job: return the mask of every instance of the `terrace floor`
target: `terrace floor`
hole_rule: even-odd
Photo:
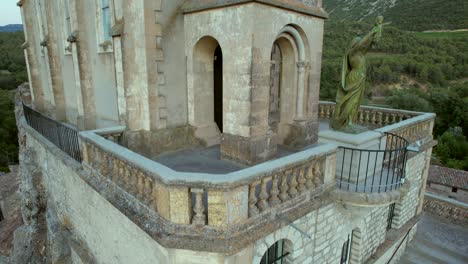
[[[184,172],[220,174],[224,174],[240,170],[246,168],[247,166],[227,160],[222,160],[220,157],[220,144],[206,148],[183,150],[171,153],[165,153],[154,158],[154,160],[174,170]],[[278,152],[275,158],[276,159],[295,153],[295,152],[283,146],[278,146]],[[318,144],[314,144],[306,147],[304,149],[312,148]]]
[[[220,145],[216,145],[206,148],[202,148],[183,150],[175,152],[162,154],[152,159],[174,170],[182,172],[203,173],[220,174],[224,174],[240,170],[247,167],[247,166],[234,162],[226,160],[222,160],[220,157]],[[295,153],[296,151],[292,150],[280,145],[278,148],[278,152],[275,158],[276,159]],[[320,121],[319,127],[319,131],[324,131],[329,130],[329,120],[325,121]],[[302,150],[308,149],[316,146],[319,144],[313,144],[303,148]]]

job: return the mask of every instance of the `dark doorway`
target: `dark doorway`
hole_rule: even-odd
[[[3,221],[4,219],[4,217],[0,206],[0,221]]]
[[[222,51],[219,44],[215,50],[214,57],[214,65],[213,63],[214,69],[214,119],[221,133],[223,132],[223,64]]]

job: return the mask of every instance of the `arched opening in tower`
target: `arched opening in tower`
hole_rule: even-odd
[[[221,47],[218,45],[215,50],[214,56],[213,67],[213,74],[214,94],[213,99],[214,97],[214,119],[221,133],[223,132],[223,57]]]

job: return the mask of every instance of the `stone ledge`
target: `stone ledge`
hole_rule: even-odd
[[[288,1],[280,0],[221,0],[223,1],[215,0],[207,0],[203,1],[190,1],[185,4],[182,8],[182,13],[191,13],[203,11],[218,8],[236,5],[242,4],[253,3],[257,3],[285,9],[304,14],[321,18],[326,19],[329,17],[328,13],[321,8],[307,5],[299,2]]]
[[[406,182],[400,189],[388,192],[374,193],[361,193],[349,191],[342,190],[337,188],[331,192],[331,196],[335,201],[343,204],[347,204],[356,206],[369,207],[385,205],[393,203],[399,200],[401,196],[405,195],[407,193],[409,186],[409,182]]]

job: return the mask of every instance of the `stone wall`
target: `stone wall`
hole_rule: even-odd
[[[362,238],[361,242],[362,248],[362,256],[361,261],[365,261],[375,253],[378,246],[382,244],[385,240],[386,234],[387,221],[388,211],[388,206],[376,207],[369,215],[364,218],[365,224],[367,228],[366,232],[362,232]],[[354,262],[357,263],[362,263],[360,262]]]
[[[289,263],[339,263],[341,256],[341,250],[344,242],[352,235],[352,244],[350,258],[352,263],[363,263],[368,259],[385,240],[386,232],[386,217],[388,213],[388,206],[384,206],[372,208],[364,208],[352,207],[346,208],[341,205],[334,204],[330,204],[316,210],[293,222],[292,225],[287,225],[255,243],[253,263],[259,263],[263,255],[271,245],[280,240],[284,239],[290,243],[290,254],[288,258]],[[305,235],[306,233],[310,238]]]
[[[403,194],[401,200],[395,204],[394,219],[392,224],[392,228],[399,228],[415,215],[420,202],[420,192],[422,184],[424,170],[427,170],[426,166],[427,154],[427,150],[417,155],[412,158],[408,159],[406,167],[406,181],[409,181],[410,185],[407,193]]]
[[[426,193],[425,197],[423,210],[428,213],[447,219],[455,223],[465,225],[463,226],[468,226],[468,204],[463,203],[459,202],[446,198]]]

